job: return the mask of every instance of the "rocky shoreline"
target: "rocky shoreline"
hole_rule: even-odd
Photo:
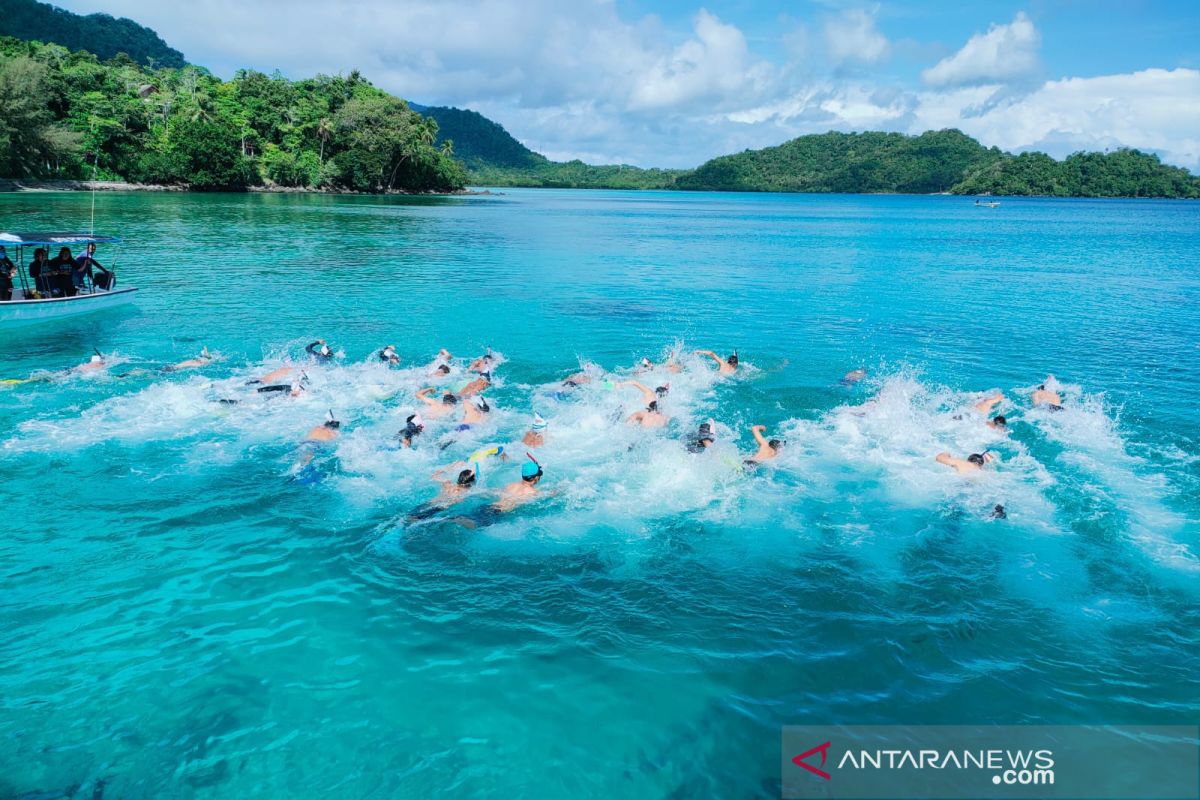
[[[169,185],[145,184],[117,181],[63,180],[24,180],[0,178],[0,193],[23,192],[102,191],[171,192],[188,192],[192,190],[185,185]],[[360,192],[280,186],[253,186],[242,190],[247,193],[345,194],[366,194]],[[488,190],[463,189],[451,192],[413,192],[393,191],[386,194],[419,196],[494,195],[499,193]]]

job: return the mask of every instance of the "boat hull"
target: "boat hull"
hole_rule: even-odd
[[[137,290],[135,286],[108,291],[101,291],[64,298],[50,298],[30,300],[16,299],[9,301],[0,301],[0,329],[47,322],[110,309],[131,302]]]

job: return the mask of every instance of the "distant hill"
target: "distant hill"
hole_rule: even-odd
[[[27,41],[33,40],[61,45],[72,50],[87,50],[105,61],[123,52],[138,63],[149,66],[179,68],[186,64],[183,54],[167,45],[156,32],[133,21],[100,13],[83,16],[34,0],[0,0],[0,36],[8,36]]]
[[[1162,164],[1158,156],[1131,149],[1120,149],[1109,153],[1076,153],[1059,162],[1044,153],[1031,152],[1013,156],[1009,154],[975,171],[951,190],[957,194],[1033,195],[1088,197],[1139,197],[1200,198],[1200,179],[1182,168]]]
[[[958,130],[942,130],[913,137],[895,133],[830,133],[802,136],[778,146],[715,158],[677,181],[677,188],[698,190],[878,193],[931,193],[948,191],[972,173],[999,160],[1003,154],[996,148],[987,148]]]
[[[454,153],[468,168],[470,182],[475,185],[553,188],[597,188],[630,189],[669,188],[681,171],[675,170],[644,169],[627,165],[589,165],[577,160],[569,162],[555,162],[523,145],[499,124],[474,111],[448,107],[432,107],[409,103],[412,109],[438,122],[438,143],[452,141]]]
[[[428,107],[410,103],[410,108],[425,116],[433,118],[439,124],[438,143],[449,139],[453,142],[455,155],[471,169],[494,167],[525,169],[539,167],[551,162],[546,158],[523,145],[499,124],[474,111],[448,107]]]

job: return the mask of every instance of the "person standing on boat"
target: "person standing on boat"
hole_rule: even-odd
[[[12,299],[12,294],[14,285],[13,279],[16,275],[16,268],[14,264],[8,257],[4,247],[0,245],[0,301],[8,301]]]
[[[72,283],[76,291],[86,288],[88,282],[92,281],[93,275],[92,270],[93,266],[103,270],[102,266],[94,260],[96,247],[95,243],[89,243],[86,248],[85,254],[75,259],[71,274]]]

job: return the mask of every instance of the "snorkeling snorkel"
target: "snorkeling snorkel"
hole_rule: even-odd
[[[327,419],[323,426],[334,430],[340,429],[341,422],[336,419],[332,409],[327,410]]]
[[[521,474],[522,480],[528,483],[532,483],[541,478],[544,473],[543,468],[533,455],[527,451],[525,456],[530,460],[523,464],[521,470]]]

